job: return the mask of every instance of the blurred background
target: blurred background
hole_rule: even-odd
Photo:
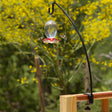
[[[36,69],[35,64],[34,57],[39,57],[40,61],[41,61],[40,65],[42,82],[45,101],[45,112],[59,112],[59,98],[60,94],[73,94],[84,93],[86,87],[85,85],[86,81],[84,76],[88,74],[87,69],[86,59],[83,47],[81,41],[69,20],[57,6],[55,6],[55,11],[51,17],[48,12],[48,7],[51,7],[53,0],[0,0],[0,112],[40,112],[40,104],[39,97],[38,82],[36,74]],[[93,83],[93,91],[96,92],[107,91],[111,91],[112,87],[112,32],[111,34],[112,26],[112,0],[63,0],[65,1],[56,0],[57,3],[63,7],[63,8],[69,15],[71,17],[78,28],[84,40],[86,46],[90,61],[92,73]],[[46,44],[41,40],[45,39],[44,26],[48,20],[52,20],[56,22],[58,27],[58,32],[56,38],[61,41],[57,44]],[[96,101],[91,107],[91,112],[100,112],[100,101]],[[85,102],[78,103],[78,112],[85,112]],[[112,105],[108,105],[110,106],[110,111],[112,111]],[[112,103],[112,100],[109,102]]]

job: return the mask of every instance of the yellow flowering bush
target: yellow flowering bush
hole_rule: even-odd
[[[110,33],[111,21],[112,23],[111,18],[111,13],[110,13],[112,10],[110,7],[112,3],[111,0],[108,0],[108,2],[103,1],[105,0],[102,1],[103,0],[95,2],[94,2],[90,4],[90,3],[85,6],[81,8],[81,12],[83,11],[86,15],[85,20],[84,18],[84,22],[83,20],[82,23],[85,27],[85,29],[83,31],[83,35],[87,44],[88,42],[93,43],[95,41],[99,41],[105,38],[109,37],[109,36],[111,32]]]
[[[74,52],[79,50],[82,46],[78,36],[77,35],[75,31],[71,25],[67,17],[66,18],[62,12],[61,12],[59,8],[55,8],[55,12],[51,18],[48,13],[48,8],[51,4],[54,1],[50,0],[49,1],[39,0],[25,0],[27,1],[21,0],[8,0],[4,1],[1,1],[0,25],[0,33],[1,37],[0,43],[2,44],[13,43],[17,44],[21,46],[25,44],[32,44],[33,48],[37,54],[35,55],[40,55],[48,66],[48,62],[45,60],[52,61],[53,64],[59,61],[57,60],[61,60],[61,65],[59,64],[61,70],[63,65],[66,69],[65,63],[69,62],[68,66],[73,66],[76,62],[80,63],[79,61],[81,57],[81,56],[77,55],[77,57]],[[106,1],[96,1],[91,3],[90,1],[86,1],[84,5],[83,5],[78,1],[74,1],[68,2],[70,1],[66,0],[63,2],[65,3],[57,1],[70,15],[73,19],[77,22],[79,18],[77,18],[79,14],[86,15],[82,17],[84,21],[80,21],[81,26],[77,25],[82,29],[80,29],[80,33],[81,33],[86,45],[90,47],[94,45],[96,41],[97,42],[100,41],[105,38],[109,37],[110,33],[111,21],[111,1],[109,0],[105,2]],[[44,37],[44,29],[43,29],[45,22],[49,20],[50,19],[52,19],[56,21],[58,25],[58,30],[59,32],[57,38],[59,38],[62,42],[61,41],[59,45],[53,45],[53,49],[51,49],[52,46],[47,44],[43,44],[41,38],[39,37]],[[61,38],[60,35],[62,34],[66,35],[67,41]],[[72,4],[77,4],[76,8],[74,8]],[[56,64],[54,66],[56,69]],[[50,65],[52,66],[54,65],[52,64]],[[44,56],[42,55],[47,54]],[[77,67],[75,64],[76,68],[77,68],[78,64]]]
[[[38,82],[35,75],[36,70],[34,66],[34,62],[30,59],[33,59],[33,56],[39,56],[41,63],[40,68],[42,72],[43,85],[47,88],[49,87],[51,89],[48,91],[52,91],[52,86],[60,90],[61,94],[79,92],[79,88],[76,87],[78,83],[82,89],[84,84],[79,84],[80,74],[84,74],[83,71],[78,72],[82,64],[85,64],[85,56],[82,44],[76,32],[71,24],[69,20],[57,6],[55,6],[55,11],[51,17],[48,12],[48,8],[51,7],[53,0],[0,0],[0,44],[2,50],[4,46],[8,49],[12,46],[16,49],[13,54],[16,58],[23,60],[21,61],[29,61],[28,65],[24,69],[28,69],[22,74],[20,71],[19,77],[17,74],[16,81],[21,85],[33,84],[29,82],[39,83]],[[97,60],[94,50],[96,45],[104,42],[102,40],[109,38],[112,34],[111,35],[112,23],[112,0],[94,0],[92,3],[88,0],[83,1],[77,0],[66,0],[62,1],[56,0],[56,2],[60,4],[63,8],[69,15],[71,17],[78,28],[84,40],[84,42],[90,55],[90,61],[94,66],[94,64],[98,66],[101,65],[100,69],[105,71],[106,67],[112,68],[112,61]],[[52,20],[56,21],[58,28],[58,33],[56,37],[61,41],[57,44],[46,44],[41,41],[45,38],[44,29],[44,25],[47,21],[52,19]],[[23,58],[19,58],[22,56],[26,56],[27,58],[26,60]],[[79,73],[78,79],[76,74],[76,73]],[[4,77],[0,76],[0,80]],[[75,85],[76,89],[72,89]],[[21,67],[23,65],[20,65],[20,69]],[[91,53],[94,53],[92,56]],[[9,54],[11,54],[10,52],[9,50]],[[18,73],[13,72],[16,74]],[[92,52],[91,51],[92,48]]]

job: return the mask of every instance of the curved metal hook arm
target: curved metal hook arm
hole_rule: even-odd
[[[49,14],[52,15],[54,11],[54,6],[55,2],[53,2],[52,5],[52,12],[50,12],[50,7],[48,10]]]
[[[83,46],[85,53],[88,65],[88,67],[90,78],[90,89],[91,93],[89,94],[85,94],[88,95],[89,99],[89,102],[92,103],[93,103],[93,99],[92,88],[92,78],[90,64],[89,59],[85,45],[82,37],[80,33],[79,32],[79,31],[73,21],[69,16],[60,5],[55,2],[53,2],[52,5],[52,11],[50,14],[50,7],[49,10],[49,14],[52,15],[54,11],[54,4],[56,4],[63,12],[69,19],[74,27],[79,36]]]

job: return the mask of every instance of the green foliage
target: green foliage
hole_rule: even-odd
[[[112,39],[111,36],[108,38],[103,40],[98,43],[93,47],[94,51],[94,55],[97,62],[98,62],[97,65],[95,61],[95,63],[92,63],[92,68],[94,79],[94,84],[93,82],[94,86],[94,91],[107,91],[111,90],[111,81],[112,83],[111,76],[111,71],[112,63],[112,59],[111,59],[107,57],[105,57],[105,55],[109,55],[109,52],[111,52],[111,48],[112,42],[111,43]],[[101,86],[99,89],[100,84]]]
[[[58,89],[52,88],[52,94],[48,94],[48,93],[45,94],[46,102],[46,110],[44,111],[49,112],[53,112],[51,111],[59,112],[59,91],[56,90]]]
[[[27,77],[32,78],[30,77],[35,77],[33,73],[32,75],[30,72],[29,66],[32,62],[30,61],[29,63],[29,59],[33,60],[31,59],[34,58],[30,55],[26,55],[22,54],[23,55],[17,55],[18,49],[14,46],[16,45],[10,44],[6,44],[8,45],[4,45],[0,46],[0,66],[0,89],[0,105],[3,105],[1,106],[0,107],[0,111],[14,112],[18,112],[20,111],[22,112],[27,111],[34,112],[39,110],[40,109],[38,99],[39,101],[38,94],[37,84],[33,82],[28,83],[30,84],[24,83],[24,85],[20,85],[17,81],[17,79],[24,76]]]
[[[45,98],[46,112],[59,112],[59,94],[83,93],[84,89],[85,59],[84,51],[82,45],[78,36],[76,32],[71,24],[62,12],[56,7],[55,12],[52,17],[48,16],[47,9],[53,1],[51,0],[48,1],[44,0],[28,0],[24,1],[18,0],[0,0],[0,63],[0,106],[0,111],[13,112],[40,112],[40,107],[38,93],[37,81],[35,73],[36,71],[34,63],[34,55],[39,57],[41,61],[40,67],[42,72],[42,79],[44,91]],[[94,91],[103,91],[111,89],[111,74],[112,60],[108,59],[104,57],[100,57],[100,54],[104,53],[108,54],[111,48],[111,32],[112,27],[111,22],[112,22],[111,15],[111,0],[95,0],[91,2],[87,0],[82,1],[78,0],[71,1],[67,0],[62,1],[56,0],[66,11],[75,22],[83,38],[89,54],[94,82],[93,83]],[[56,37],[61,41],[57,44],[46,44],[42,42],[42,39],[45,38],[44,33],[44,24],[48,19],[52,19],[56,21],[58,25],[58,33]],[[93,111],[97,111],[99,104],[97,101],[92,107]],[[80,112],[83,112],[84,107],[79,109]],[[65,35],[65,38],[62,36]],[[79,105],[83,105],[82,103]]]

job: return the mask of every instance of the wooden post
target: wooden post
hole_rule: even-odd
[[[101,102],[101,112],[109,112],[109,99],[102,99]]]
[[[44,96],[42,86],[41,73],[39,65],[40,65],[40,61],[38,57],[35,57],[35,61],[36,69],[36,73],[38,80],[39,93],[40,103],[41,108],[41,112],[45,112],[44,101]]]
[[[88,64],[86,60],[85,67],[85,93],[89,93],[90,88],[89,85],[90,87],[89,81],[89,77]],[[86,102],[86,107],[91,107],[89,105],[89,101]],[[90,112],[89,108],[88,111],[86,108],[86,112]]]
[[[89,85],[90,87],[89,81],[89,77],[88,64],[86,60],[85,67],[85,93],[89,93],[90,88]]]
[[[76,96],[72,97],[74,96],[68,95],[66,96],[61,96],[60,99],[60,112],[77,112],[77,105]]]

